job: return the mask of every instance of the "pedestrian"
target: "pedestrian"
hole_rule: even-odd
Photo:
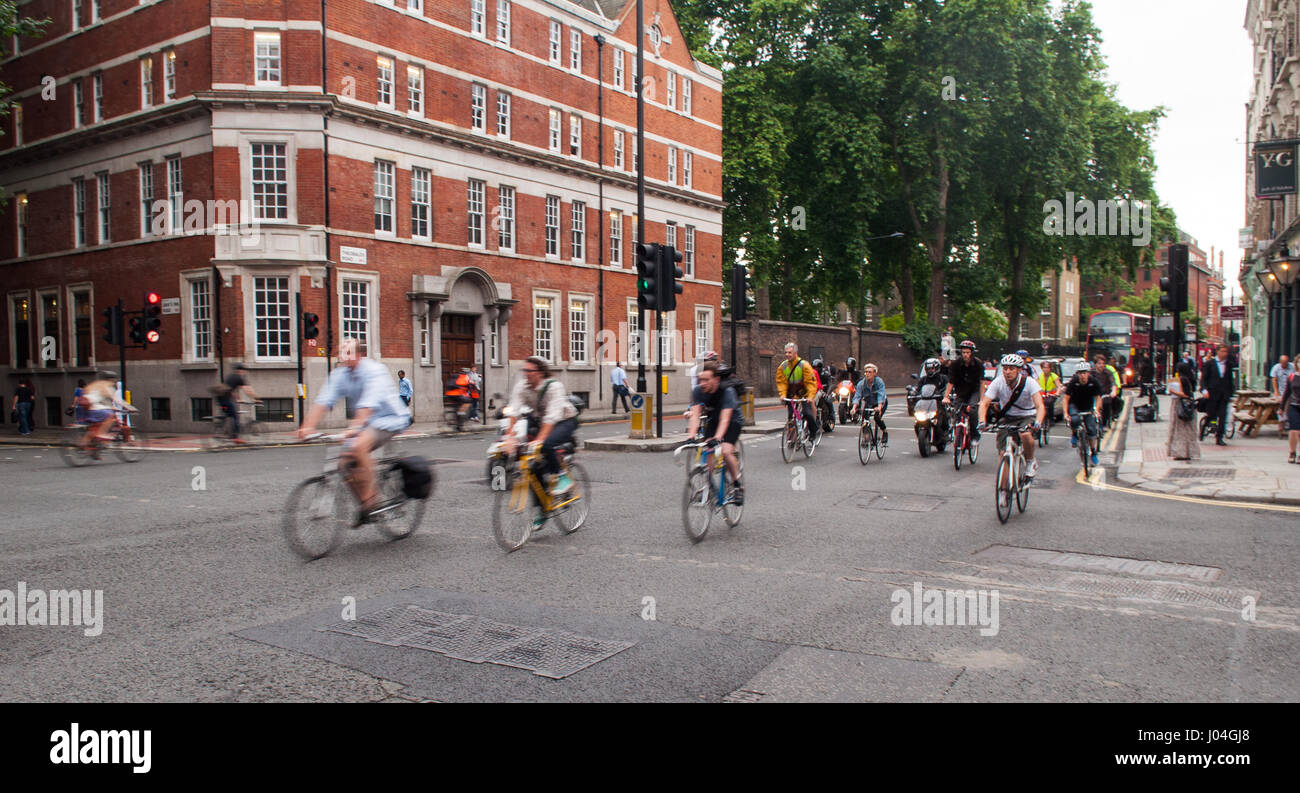
[[[19,381],[11,407],[11,412],[16,410],[19,434],[26,436],[31,434],[32,428],[32,415],[35,399],[35,391],[29,378],[23,377]]]
[[[1297,372],[1288,355],[1282,354],[1279,359],[1278,363],[1273,366],[1269,374],[1269,384],[1274,396],[1281,397],[1291,376]],[[1281,429],[1287,429],[1291,425],[1286,414],[1285,401],[1279,405]]]
[[[1232,362],[1228,358],[1230,350],[1226,344],[1220,344],[1217,349],[1217,357],[1206,361],[1201,372],[1201,397],[1207,400],[1208,415],[1217,420],[1216,437],[1216,446],[1228,446],[1223,437],[1227,427],[1229,406],[1234,390],[1234,375]]]
[[[471,388],[470,395],[472,400],[469,411],[468,418],[472,420],[479,421],[479,404],[481,396],[482,376],[477,371],[477,364],[471,364],[468,370],[471,381]]]
[[[413,388],[410,380],[406,378],[404,370],[399,370],[397,374],[398,376],[398,387],[399,397],[406,406],[410,406],[413,393]]]
[[[1284,413],[1289,431],[1289,452],[1288,463],[1300,464],[1300,460],[1297,456],[1297,448],[1300,443],[1300,372],[1293,372],[1286,382],[1281,396],[1282,400],[1278,409]]]
[[[1170,411],[1170,430],[1167,445],[1168,457],[1174,460],[1185,460],[1200,459],[1201,453],[1195,424],[1196,416],[1194,405],[1189,409],[1185,408],[1184,401],[1190,402],[1195,392],[1195,372],[1192,362],[1185,360],[1180,362],[1177,368],[1177,378],[1169,383],[1168,390],[1173,398]],[[1190,415],[1185,420],[1182,415]]]
[[[629,397],[629,391],[627,387],[627,374],[621,365],[617,363],[611,372],[610,377],[612,388],[612,393],[613,399],[611,411],[611,415],[615,415],[617,412],[618,401],[621,396],[625,412],[630,414]]]

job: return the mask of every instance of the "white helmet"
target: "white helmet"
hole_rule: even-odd
[[[1084,361],[1078,365],[1076,369],[1076,373],[1083,372],[1091,372],[1093,368],[1091,363]]]
[[[1022,357],[1016,354],[1008,354],[1003,356],[999,364],[1004,367],[1012,366],[1017,367],[1021,367],[1024,365],[1024,361]]]

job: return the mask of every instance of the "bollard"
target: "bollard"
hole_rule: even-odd
[[[755,422],[754,415],[754,392],[750,390],[741,398],[742,406],[742,410],[745,426],[754,426]]]
[[[655,395],[648,393],[638,393],[633,396],[633,401],[642,400],[639,406],[634,405],[631,413],[629,438],[636,439],[645,439],[654,438],[654,401]]]

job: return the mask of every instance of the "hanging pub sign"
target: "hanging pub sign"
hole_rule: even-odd
[[[1296,144],[1295,140],[1259,142],[1254,148],[1255,166],[1255,197],[1266,198],[1295,194],[1297,189]]]

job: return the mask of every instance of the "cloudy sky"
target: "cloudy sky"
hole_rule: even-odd
[[[1167,111],[1156,137],[1157,189],[1163,202],[1175,210],[1180,228],[1197,240],[1208,255],[1211,246],[1224,252],[1225,272],[1232,289],[1241,257],[1237,235],[1245,220],[1245,105],[1252,85],[1251,46],[1243,26],[1247,0],[1093,0],[1094,18],[1101,32],[1110,81],[1116,84],[1118,98],[1130,108],[1148,108],[1163,104]]]

